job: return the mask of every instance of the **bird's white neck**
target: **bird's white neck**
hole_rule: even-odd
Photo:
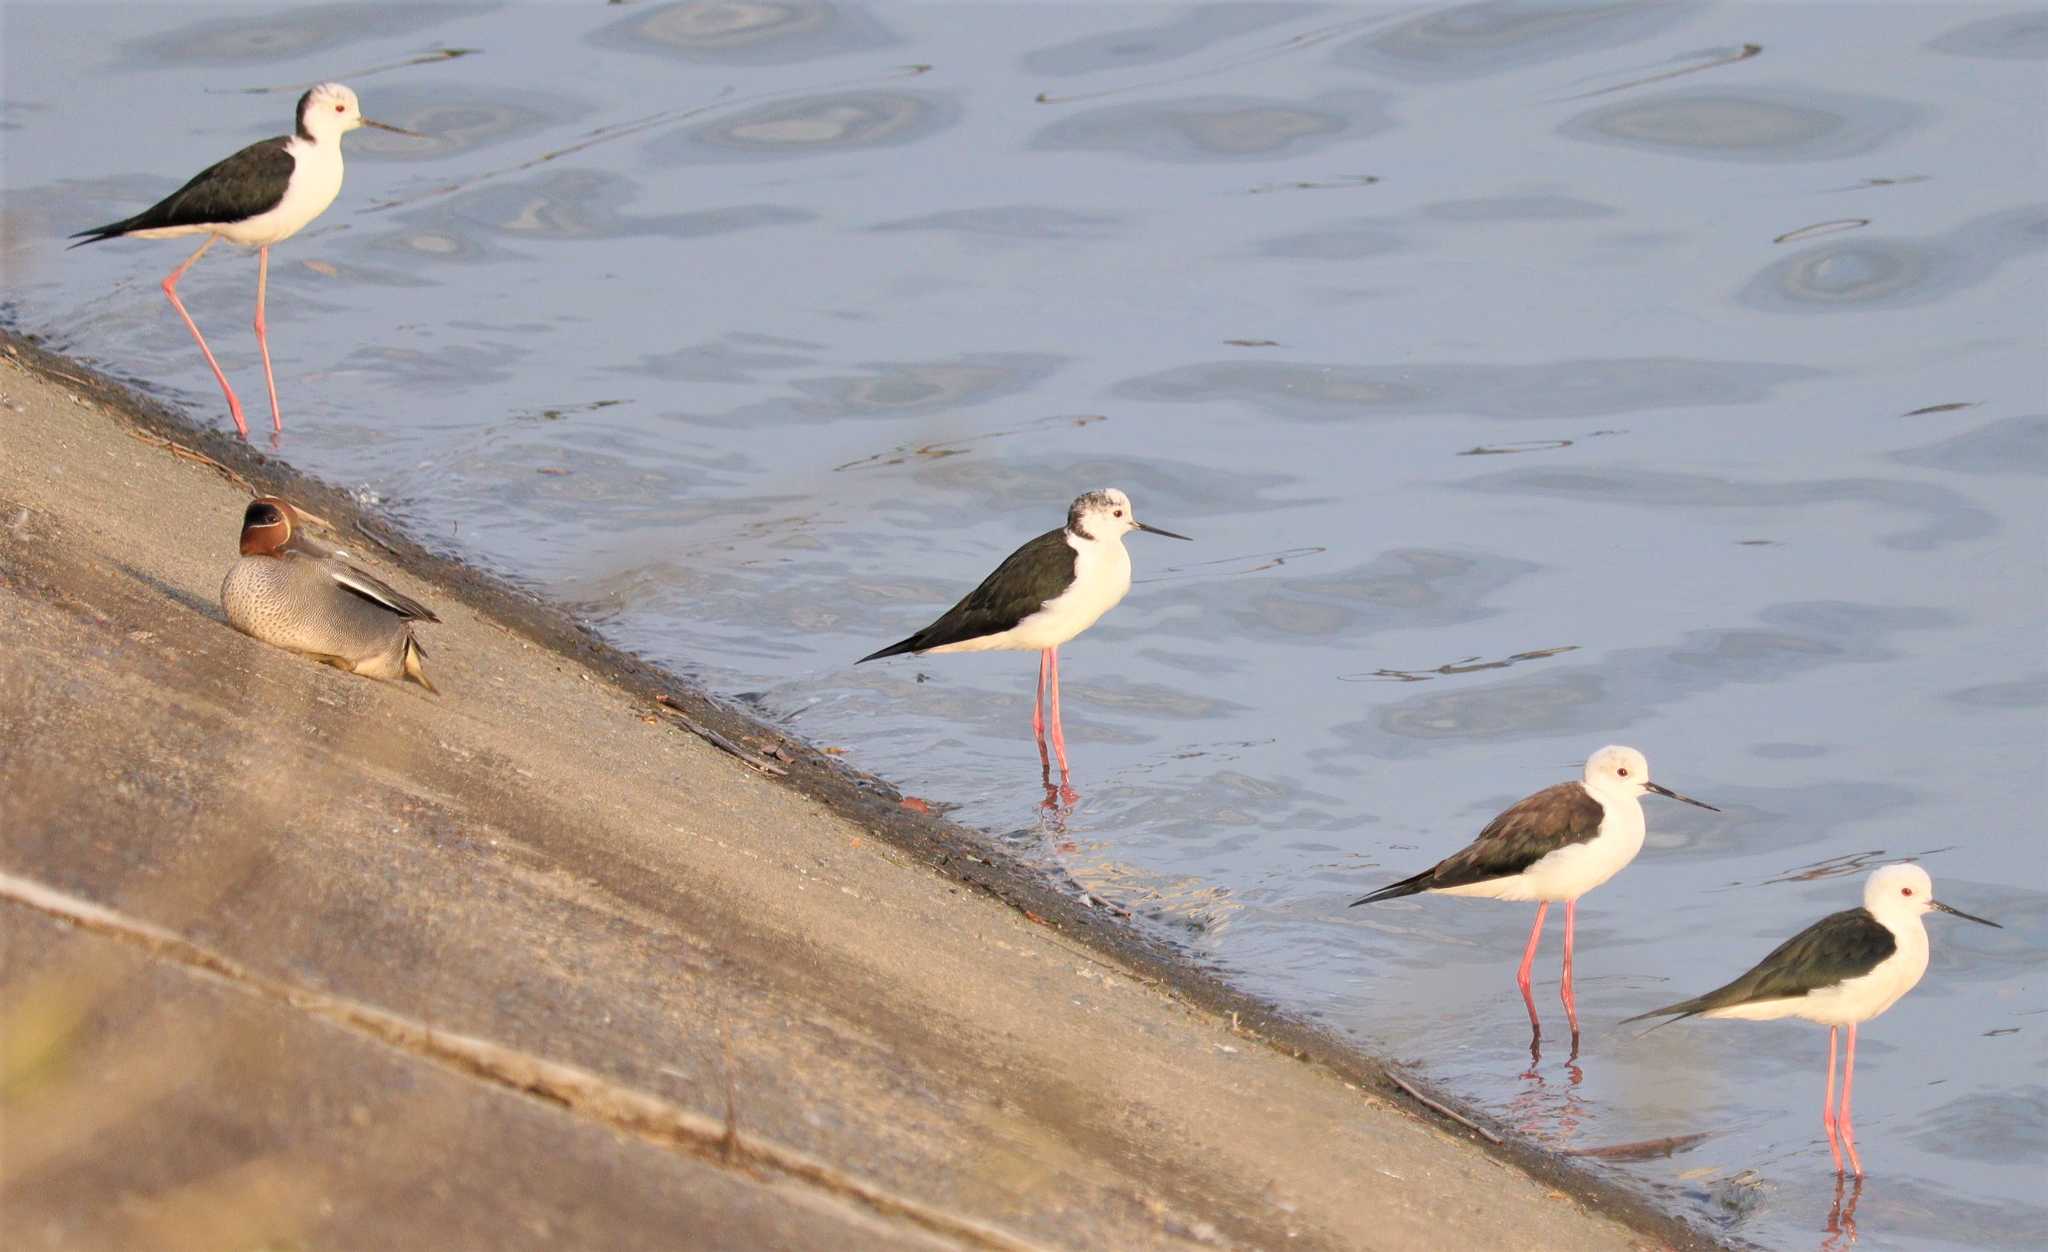
[[[1633,789],[1597,789],[1582,782],[1582,786],[1603,808],[1603,818],[1601,834],[1603,839],[1617,839],[1625,843],[1631,843],[1639,849],[1646,833],[1646,823],[1640,800],[1640,793]]]
[[[1867,903],[1866,907],[1878,921],[1893,933],[1903,947],[1914,941],[1922,948],[1926,947],[1927,941],[1923,915],[1919,910],[1882,907],[1872,909]]]
[[[1121,535],[1084,537],[1070,528],[1065,534],[1066,542],[1076,553],[1074,572],[1075,588],[1081,593],[1080,599],[1096,607],[1090,621],[1122,599],[1131,583],[1131,563]]]
[[[1597,786],[1593,783],[1582,781],[1581,785],[1586,791],[1590,795],[1604,807],[1611,810],[1619,806],[1625,807],[1632,806],[1639,810],[1641,791],[1634,787]]]

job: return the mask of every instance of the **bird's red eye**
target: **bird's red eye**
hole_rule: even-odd
[[[1118,509],[1113,511],[1113,516],[1121,518],[1124,514],[1124,510]]]
[[[345,112],[345,105],[341,104],[334,105],[334,112],[341,113]]]
[[[1616,770],[1619,777],[1627,777],[1629,774],[1629,770],[1625,767],[1621,767]]]
[[[1915,893],[1911,887],[1904,887],[1901,892],[1903,896],[1910,897]]]

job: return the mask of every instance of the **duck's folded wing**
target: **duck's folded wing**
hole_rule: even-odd
[[[356,567],[338,562],[326,562],[325,567],[335,582],[348,591],[385,608],[403,618],[436,622],[440,620],[428,607],[398,591],[374,576]]]

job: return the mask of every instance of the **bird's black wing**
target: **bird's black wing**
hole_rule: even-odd
[[[1859,907],[1828,915],[1780,945],[1753,968],[1724,986],[1692,999],[1668,1005],[1627,1020],[1670,1015],[1682,1017],[1746,1004],[1804,996],[1868,973],[1897,950],[1895,936],[1866,909]]]
[[[938,619],[912,636],[860,659],[866,661],[907,652],[915,652],[1004,632],[1037,611],[1073,581],[1077,554],[1062,528],[1043,533],[1017,549],[980,584]]]
[[[403,618],[439,622],[438,617],[426,606],[396,590],[378,578],[354,566],[336,561],[325,561],[324,566],[329,574],[340,587]]]
[[[1531,794],[1495,817],[1473,843],[1424,872],[1378,890],[1353,903],[1361,904],[1437,889],[1469,885],[1519,874],[1549,853],[1568,845],[1586,842],[1597,836],[1604,816],[1603,808],[1578,782],[1567,782]]]
[[[228,224],[257,216],[278,206],[295,167],[295,159],[287,149],[289,136],[280,136],[255,143],[204,170],[157,204],[132,217],[72,235],[83,242],[73,247],[142,230]]]

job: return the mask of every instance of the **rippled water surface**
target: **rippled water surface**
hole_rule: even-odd
[[[216,389],[156,286],[186,245],[127,241],[64,253],[61,236],[132,212],[237,145],[285,129],[296,90],[322,77],[354,84],[369,115],[431,136],[355,133],[341,202],[276,256],[270,315],[292,461],[380,500],[426,535],[576,604],[615,640],[683,669],[1033,854],[1267,994],[1336,1025],[1561,1150],[1704,1133],[1672,1156],[1607,1165],[1731,1236],[1770,1246],[2037,1247],[2048,1241],[2048,1006],[2039,977],[2048,916],[2040,810],[2048,732],[2044,247],[2048,247],[2048,11],[1941,4],[1518,3],[1375,9],[1289,4],[876,6],[758,3],[197,7],[8,4],[1,120],[7,317],[226,424]],[[1610,740],[1644,748],[1662,781],[1724,808],[1719,816],[1653,799],[1642,859],[1585,901],[1578,954],[1587,1045],[1575,1066],[1554,1041],[1534,1067],[1512,973],[1531,909],[1440,897],[1345,909],[1360,891],[1423,867]],[[1810,919],[1856,902],[1869,864],[1922,856],[1945,898],[2007,929],[1935,917],[1928,981],[1863,1033],[1856,1104],[1870,1182],[1838,1197],[1818,1124],[1825,1036],[1807,1024],[1682,1023],[1639,1038],[1618,1019],[1725,980]],[[1047,814],[1028,718],[1034,659],[1018,653],[847,663],[924,623],[1086,488],[1114,484],[1193,545],[1132,536],[1139,581],[1125,604],[1062,654],[1078,805]],[[249,320],[254,262],[210,254],[181,288],[256,416],[266,408]],[[1555,1030],[1556,923],[1537,992]],[[165,519],[215,537],[227,561],[235,519]]]

